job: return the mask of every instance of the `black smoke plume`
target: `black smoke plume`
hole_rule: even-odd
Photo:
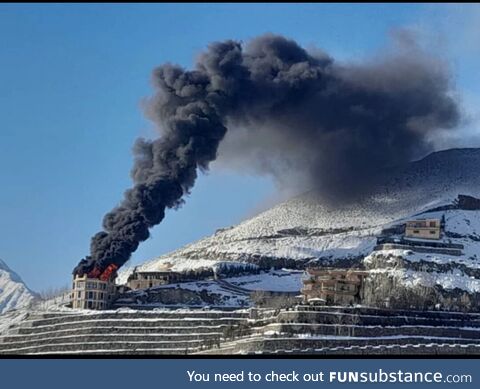
[[[401,165],[416,155],[428,151],[437,130],[453,128],[459,120],[458,107],[451,94],[450,78],[441,62],[431,58],[416,47],[401,48],[393,55],[376,58],[368,63],[347,65],[338,64],[323,52],[310,53],[293,41],[280,36],[266,35],[253,40],[246,45],[235,41],[213,43],[199,58],[193,71],[169,64],[158,67],[152,74],[156,94],[147,102],[147,114],[158,126],[163,134],[156,140],[139,139],[134,147],[135,163],[132,172],[134,187],[126,191],[123,202],[104,217],[103,230],[92,238],[90,255],[75,268],[74,274],[83,274],[95,268],[103,271],[109,264],[124,265],[141,242],[149,238],[149,229],[162,221],[166,209],[178,207],[194,185],[199,170],[206,170],[216,158],[219,145],[229,129],[228,143],[222,151],[223,159],[235,158],[276,176],[280,180],[292,172],[306,175],[311,185],[340,198],[352,193],[362,192],[380,167]]]

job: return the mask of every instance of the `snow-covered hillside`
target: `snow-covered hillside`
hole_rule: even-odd
[[[173,252],[154,259],[141,266],[142,270],[153,270],[164,267],[166,263],[173,264],[175,268],[203,266],[209,266],[216,261],[242,261],[259,262],[263,260],[281,260],[306,262],[311,260],[330,261],[360,258],[372,252],[376,242],[376,237],[383,228],[397,221],[436,207],[451,203],[461,193],[476,196],[480,193],[480,149],[453,149],[431,154],[420,161],[414,162],[405,168],[387,171],[383,182],[373,195],[358,203],[339,206],[329,205],[316,194],[310,193],[291,199],[236,226],[220,229],[213,235]]]
[[[445,222],[444,231],[438,243],[463,246],[460,255],[454,254],[431,252],[417,252],[413,250],[400,248],[393,249],[387,248],[375,250],[364,259],[364,263],[371,273],[386,276],[393,282],[407,287],[411,289],[420,287],[435,288],[448,294],[454,294],[458,295],[465,292],[469,294],[480,293],[480,210],[449,209],[441,211],[431,212],[415,215],[420,218],[439,218],[444,217]],[[378,289],[375,293],[379,293]]]
[[[37,298],[36,294],[29,289],[18,275],[14,272],[0,259],[0,315],[10,310],[24,308],[28,306]]]

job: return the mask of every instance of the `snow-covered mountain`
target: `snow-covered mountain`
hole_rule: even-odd
[[[401,169],[386,170],[384,179],[371,196],[356,203],[333,205],[312,192],[289,200],[235,226],[218,230],[215,234],[186,246],[178,250],[147,262],[139,268],[143,271],[154,271],[168,268],[175,271],[182,271],[205,267],[215,267],[230,262],[233,267],[240,262],[254,263],[264,269],[277,268],[301,269],[308,265],[347,267],[359,266],[371,271],[365,290],[364,303],[371,306],[388,304],[404,308],[415,302],[415,307],[428,309],[436,305],[449,309],[469,310],[480,305],[480,207],[470,209],[458,205],[456,201],[460,194],[480,198],[480,149],[453,149],[434,153]],[[403,238],[403,224],[413,218],[442,218],[444,222],[441,240],[436,243],[448,247],[460,247],[460,252],[430,248],[422,250],[411,245],[379,244],[377,238],[387,235],[395,242]],[[124,282],[133,269],[124,269],[119,280]],[[253,276],[257,286],[268,273]],[[295,289],[300,290],[301,280],[297,276]]]
[[[37,295],[29,289],[18,275],[13,271],[0,259],[0,315],[11,310],[25,308],[32,304],[33,301],[37,299]]]
[[[421,160],[401,169],[387,171],[383,182],[373,195],[358,203],[340,206],[328,205],[316,194],[310,193],[291,199],[236,226],[220,229],[213,235],[145,263],[141,266],[142,270],[153,270],[163,268],[167,263],[173,271],[213,265],[217,261],[247,261],[267,265],[273,261],[281,262],[285,266],[294,266],[295,261],[304,262],[312,260],[330,261],[343,260],[355,260],[371,253],[376,243],[376,238],[382,229],[397,221],[436,207],[451,203],[460,194],[478,196],[480,192],[480,149],[454,149],[433,153]],[[123,277],[130,271],[125,271]]]

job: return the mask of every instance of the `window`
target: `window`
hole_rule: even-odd
[[[436,222],[435,221],[431,221],[433,222],[430,222],[430,227],[435,227],[436,226]]]
[[[413,233],[417,234],[421,232],[418,230],[413,230]]]
[[[78,281],[76,285],[76,288],[79,289],[84,289],[85,287],[85,282],[81,281]]]
[[[432,235],[437,233],[435,232],[437,231],[433,230],[428,231],[431,233],[429,234],[433,234]]]
[[[95,298],[93,296],[93,292],[91,291],[88,292],[88,297],[86,298],[91,299]]]

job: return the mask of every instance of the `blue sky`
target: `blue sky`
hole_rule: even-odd
[[[100,227],[103,214],[120,201],[123,191],[130,186],[131,148],[137,136],[153,136],[152,126],[142,115],[141,100],[150,95],[150,72],[157,65],[169,61],[191,68],[197,55],[210,41],[226,39],[244,40],[268,32],[282,34],[295,39],[307,48],[316,46],[345,61],[365,57],[387,44],[389,32],[396,28],[413,28],[421,31],[427,42],[435,41],[451,62],[457,83],[469,108],[477,105],[479,89],[477,45],[468,41],[479,35],[479,6],[468,7],[389,4],[359,5],[329,4],[201,4],[43,5],[1,5],[0,12],[0,257],[22,276],[29,286],[36,290],[68,284],[73,266],[88,252],[90,238]],[[138,263],[210,234],[218,228],[237,223],[276,194],[277,189],[269,179],[221,169],[213,169],[207,176],[202,175],[183,209],[168,212],[164,223],[153,229],[151,239],[143,243],[131,261]],[[475,120],[475,111],[470,116]]]

